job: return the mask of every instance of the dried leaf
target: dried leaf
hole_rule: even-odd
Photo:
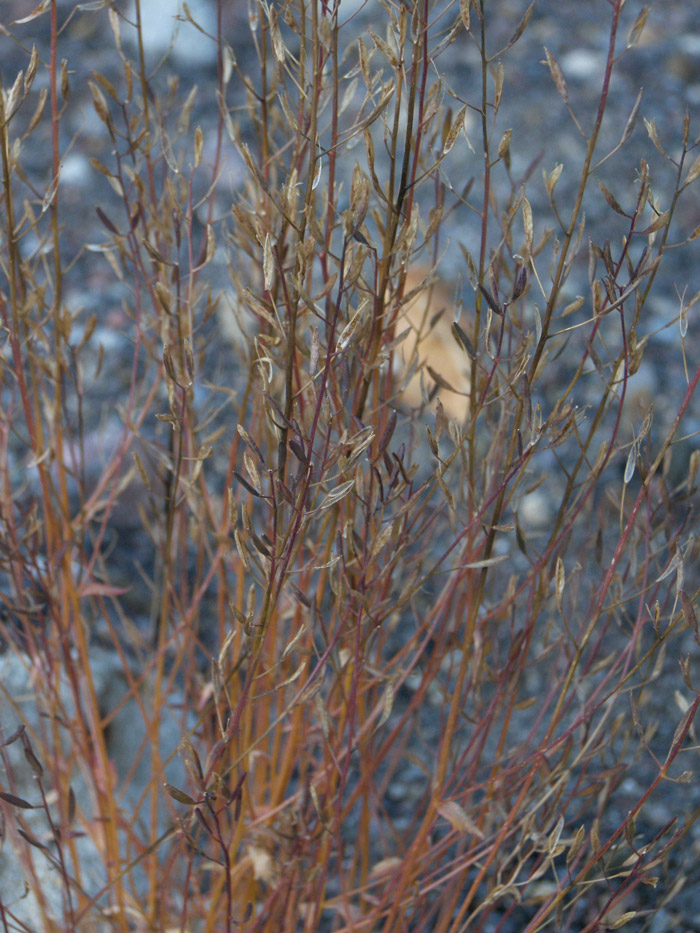
[[[265,237],[263,253],[263,267],[264,287],[266,291],[271,291],[273,284],[273,279],[274,271],[272,247],[270,235],[268,232]]]
[[[272,857],[268,851],[260,846],[248,846],[246,853],[252,865],[254,878],[257,881],[262,881],[268,884],[274,880],[276,871],[275,865]]]
[[[48,98],[48,88],[43,87],[39,93],[39,99],[37,105],[26,130],[23,137],[25,139],[29,137],[39,123],[41,119],[46,102]]]
[[[475,348],[467,335],[457,322],[452,323],[452,332],[455,339],[462,347],[472,360],[476,360],[477,356]]]
[[[503,317],[504,312],[498,303],[491,294],[484,286],[480,284],[479,289],[491,310],[496,314]]]
[[[108,11],[108,16],[117,51],[121,52],[121,30],[119,17],[115,9],[111,5]]]
[[[369,245],[360,231],[360,227],[364,223],[369,205],[370,191],[370,184],[368,178],[358,162],[356,162],[353,171],[350,194],[350,205],[353,217],[353,224],[354,228],[353,233],[355,237],[361,236],[360,242],[364,242],[365,245]]]
[[[27,801],[10,793],[0,791],[0,799],[13,806],[23,809],[35,809],[38,808]]]
[[[554,189],[561,175],[563,168],[563,163],[557,163],[552,171],[547,175],[545,175],[545,184],[548,195],[551,199]]]
[[[466,111],[466,106],[463,106],[452,122],[451,126],[443,145],[443,155],[448,154],[453,147],[459,134],[462,130],[464,126],[464,122]]]
[[[41,15],[50,7],[52,0],[42,0],[44,1],[34,8],[31,13],[24,17],[13,21],[12,25],[22,25],[30,22],[37,18]]]
[[[119,98],[113,85],[105,76],[93,70],[91,74],[104,90],[106,91],[116,104],[120,104]]]
[[[578,854],[585,840],[585,826],[581,825],[575,834],[568,851],[566,859],[567,868],[569,868]]]
[[[568,92],[564,76],[558,63],[549,50],[545,47],[546,62],[548,65],[553,79],[559,93],[565,104],[568,104]]]
[[[665,227],[669,219],[670,212],[666,210],[657,217],[648,227],[641,231],[639,231],[640,235],[650,235]]]
[[[174,383],[178,384],[178,376],[172,356],[170,347],[166,345],[163,350],[163,357],[164,367],[169,378]]]
[[[163,782],[163,786],[166,791],[173,799],[182,804],[189,806],[197,806],[197,801],[196,801],[184,792],[172,785],[166,782]]]
[[[377,47],[382,53],[392,67],[396,67],[397,63],[397,59],[395,54],[387,42],[380,37],[371,30],[370,29],[370,34]]]
[[[700,464],[700,450],[694,450],[691,454],[688,466],[688,474],[686,484],[688,491],[692,492],[694,488],[695,482]]]
[[[620,146],[624,145],[633,131],[643,94],[643,92],[640,88],[635,103],[628,119],[619,144]]]
[[[686,186],[694,181],[700,174],[700,155],[698,155],[690,167],[683,183],[683,186]]]
[[[339,350],[344,350],[351,346],[355,346],[364,336],[368,328],[371,321],[369,301],[364,300],[355,312],[339,336],[337,345]]]
[[[472,835],[480,839],[485,839],[484,834],[474,822],[466,813],[459,803],[453,800],[441,802],[437,807],[437,812],[450,823],[453,829],[461,833]]]
[[[35,776],[39,778],[43,775],[43,767],[35,755],[29,743],[29,741],[23,733],[22,739],[24,746],[24,755],[32,770]]]
[[[35,837],[21,827],[17,827],[17,831],[30,845],[43,851],[49,852],[48,847],[42,843]]]
[[[438,445],[428,425],[426,425],[426,431],[428,439],[429,445],[433,454],[437,458],[439,458],[439,450]]]
[[[371,870],[369,877],[372,878],[376,877],[397,871],[402,867],[403,863],[402,859],[395,856],[383,859],[376,863]]]
[[[638,912],[633,910],[632,911],[628,911],[619,916],[607,929],[618,929],[625,925],[632,919],[638,916]]]
[[[64,58],[61,62],[60,75],[60,84],[61,96],[66,103],[70,100],[70,87],[67,66],[67,62]]]
[[[119,236],[119,230],[99,206],[96,208],[96,212],[99,218],[106,228],[112,233]]]
[[[383,707],[382,712],[376,727],[375,731],[385,724],[390,717],[393,707],[395,692],[394,686],[392,682],[389,682],[385,689],[383,699]]]
[[[4,105],[4,112],[5,124],[9,123],[21,103],[22,97],[22,90],[23,72],[20,70],[16,77],[12,87],[6,94]]]
[[[532,0],[529,6],[508,43],[507,48],[511,48],[519,39],[522,35],[527,26],[535,6],[535,0]]]
[[[697,638],[698,635],[698,623],[696,614],[690,598],[684,590],[681,590],[680,596],[683,613],[686,623],[694,633]]]
[[[278,16],[274,7],[270,7],[270,13],[269,17],[270,31],[274,55],[279,64],[284,64],[286,56],[286,48],[284,44],[278,22]]]
[[[609,442],[605,439],[601,444],[596,460],[591,470],[591,474],[596,476],[608,454]]]
[[[318,692],[313,698],[314,705],[321,724],[322,733],[326,741],[329,741],[331,730],[331,723],[327,708]]]
[[[523,265],[519,265],[517,268],[516,274],[510,301],[513,302],[519,300],[525,292],[528,280],[527,268]]]
[[[94,81],[87,81],[91,92],[94,108],[99,118],[109,128],[111,120],[106,100],[100,89]]]
[[[684,740],[695,716],[695,703],[684,714],[675,731],[672,739],[667,760],[673,753],[677,744]]]
[[[629,216],[617,201],[607,187],[602,181],[598,180],[598,185],[608,204],[615,212],[625,217]]]
[[[512,135],[512,129],[510,128],[504,131],[499,142],[498,149],[498,158],[504,158],[509,152]]]
[[[504,79],[504,67],[502,61],[499,59],[496,65],[492,65],[490,70],[492,78],[494,82],[494,99],[493,104],[494,112],[498,112],[502,95]]]
[[[24,89],[25,93],[30,89],[35,77],[38,65],[38,53],[36,45],[33,44],[30,59],[24,79]]]
[[[216,239],[212,225],[208,224],[206,226],[206,243],[205,256],[202,265],[208,264],[213,258],[216,251]]]
[[[453,392],[458,392],[460,391],[447,382],[440,374],[429,365],[426,366],[427,371],[435,383],[442,389]]]
[[[634,475],[637,456],[637,447],[636,443],[633,443],[630,448],[626,462],[626,464],[623,479],[624,484],[626,485],[630,482]]]
[[[626,48],[629,49],[637,45],[645,26],[649,10],[650,9],[646,6],[642,8],[628,34]]]
[[[554,828],[547,839],[547,851],[550,856],[555,854],[559,845],[559,841],[564,825],[564,816],[561,814]]]
[[[563,594],[566,582],[564,565],[561,557],[557,557],[555,573],[555,598],[558,611],[562,614],[562,604]]]
[[[468,563],[460,566],[460,569],[481,569],[492,566],[502,562],[502,561],[510,559],[510,554],[503,554],[498,556]]]
[[[260,476],[257,467],[252,458],[246,450],[243,457],[245,466],[253,486],[261,497],[262,494],[262,485]]]
[[[533,414],[532,401],[529,381],[527,376],[524,372],[521,379],[521,383],[523,395],[523,405],[528,427],[532,431],[532,420]]]
[[[396,410],[392,410],[387,426],[378,442],[377,454],[375,458],[375,462],[379,460],[385,453],[395,429],[397,422],[397,414]]]
[[[667,158],[667,154],[661,146],[656,125],[656,121],[654,118],[651,122],[644,118],[644,123],[650,138],[658,152],[663,156]]]
[[[289,446],[298,461],[299,460],[304,466],[308,466],[309,460],[304,451],[300,443],[293,439],[289,440]]]
[[[128,593],[131,587],[120,587],[106,583],[92,582],[80,586],[78,591],[81,598],[85,598],[91,596],[106,596],[112,598]]]
[[[581,308],[585,301],[585,297],[581,296],[577,296],[575,300],[567,305],[562,312],[561,317],[564,318],[577,311]]]
[[[195,131],[194,148],[194,165],[196,169],[201,163],[202,159],[204,139],[203,138],[203,134],[200,126],[197,126]]]
[[[533,219],[532,210],[528,200],[525,196],[522,203],[523,220],[525,237],[525,253],[527,257],[531,256],[533,243]]]
[[[261,494],[242,476],[238,472],[234,470],[233,475],[238,481],[248,492],[257,497],[260,497]]]
[[[320,509],[325,509],[337,503],[347,495],[353,487],[355,483],[354,478],[341,484],[337,487],[327,494],[320,507]]]

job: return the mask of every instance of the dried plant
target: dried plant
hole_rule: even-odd
[[[108,2],[66,9],[50,0],[4,27],[1,41],[24,59],[20,73],[3,77],[0,141],[3,178],[2,272],[1,555],[4,654],[28,673],[29,697],[2,688],[4,847],[23,871],[30,897],[1,891],[3,930],[599,930],[644,925],[676,895],[692,859],[686,838],[698,814],[676,793],[672,819],[659,828],[647,814],[661,791],[693,780],[688,761],[700,699],[693,667],[698,651],[694,535],[698,462],[688,415],[700,375],[684,348],[697,295],[650,329],[648,311],[670,256],[692,252],[697,235],[685,207],[700,171],[687,115],[673,140],[663,139],[639,98],[618,130],[605,121],[613,73],[640,42],[648,11],[623,19],[622,0],[593,4],[608,21],[608,44],[595,112],[578,109],[556,56],[545,48],[543,76],[581,142],[565,168],[503,125],[509,62],[530,30],[533,8],[485,0],[399,3],[251,2],[247,12],[217,0],[217,35],[210,35],[212,72],[182,89],[168,62],[147,60],[138,0],[130,12]],[[659,414],[635,381],[667,333],[664,351],[686,386]],[[80,208],[66,195],[68,158],[89,151],[92,188]],[[112,58],[88,77],[63,48],[86,48],[107,30]],[[457,51],[469,61],[469,81],[457,86],[442,67]],[[68,300],[85,281],[101,292],[93,312]],[[181,28],[196,32],[183,4]],[[28,773],[10,755],[21,746]]]

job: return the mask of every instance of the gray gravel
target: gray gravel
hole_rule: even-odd
[[[559,204],[570,204],[583,151],[582,139],[565,112],[542,58],[544,45],[557,57],[568,84],[572,107],[588,126],[595,111],[607,46],[608,3],[538,0],[529,28],[505,59],[505,90],[495,135],[512,128],[513,178],[518,178],[536,158],[541,160],[529,190],[537,227],[550,223],[540,169],[550,170],[560,161],[564,166],[557,192]],[[604,166],[600,175],[620,199],[633,204],[635,171],[642,157],[652,165],[655,191],[663,205],[671,192],[672,173],[650,143],[641,119],[655,120],[662,143],[676,155],[683,113],[687,108],[693,119],[692,135],[700,132],[700,23],[695,5],[679,0],[652,3],[643,43],[619,63],[598,150],[601,154],[615,147],[641,87],[644,92],[637,125],[626,147]],[[92,68],[117,82],[119,69],[105,15],[77,14],[66,32],[62,53],[71,66],[72,103],[63,128],[65,146],[79,133],[63,169],[64,252],[70,256],[85,243],[100,244],[106,236],[93,208],[99,203],[109,215],[115,198],[107,183],[90,168],[89,157],[109,158],[86,84]],[[128,293],[114,281],[99,252],[88,250],[66,280],[65,301],[70,308],[99,314],[92,346],[103,345],[105,354],[100,381],[90,387],[88,420],[95,437],[102,437],[116,398],[127,391],[132,346],[122,304]],[[651,340],[639,391],[655,398],[655,430],[661,431],[672,415],[686,383],[680,363],[678,326],[665,327],[676,312],[684,287],[690,296],[700,290],[698,242],[669,256],[650,298],[644,333],[656,334]],[[700,833],[696,825],[666,867],[658,890],[646,890],[648,910],[659,908],[647,922],[629,928],[659,933],[700,930],[700,914],[694,888],[700,877],[694,861],[700,851]],[[184,23],[173,61],[183,99],[195,81],[199,86],[196,120],[210,139],[216,119],[215,71],[207,62],[207,41]],[[669,662],[658,680],[644,719],[659,721],[658,748],[667,749],[680,716],[673,700],[680,681],[675,666]],[[674,816],[700,807],[700,781],[687,784],[668,783],[644,814],[652,835]],[[478,61],[466,38],[459,39],[438,62],[446,84],[468,97]],[[427,786],[425,773],[417,766],[389,788],[386,800],[398,822],[407,826]],[[453,214],[445,235],[443,267],[447,275],[462,265],[459,242],[473,248],[478,229],[467,210]],[[497,49],[507,42],[526,6],[524,0],[492,0],[490,48]],[[621,232],[596,185],[592,183],[585,207],[591,235],[614,239]],[[658,774],[652,757],[643,754],[620,789],[618,818]],[[245,4],[226,4],[226,25],[240,62],[252,53],[245,31]],[[46,130],[34,134],[23,157],[25,168],[39,180],[46,179]],[[445,170],[456,186],[481,167],[464,145],[454,151]],[[148,51],[152,61],[164,53],[164,0],[143,1],[148,18],[158,9]],[[419,758],[426,755],[439,724],[440,690],[426,704]],[[6,88],[25,61],[5,38],[0,35],[0,70]],[[698,225],[698,193],[691,193],[679,211],[678,236]],[[224,169],[233,190],[242,177],[241,160],[231,144],[225,141]],[[574,268],[569,285],[571,296],[587,293],[587,255]],[[43,20],[14,31],[47,52]],[[499,927],[495,921],[482,929],[518,933],[528,923],[525,910]],[[629,0],[623,11],[622,43],[641,6]],[[4,0],[4,20],[27,13],[23,0]],[[150,603],[147,590],[137,590],[131,610],[146,617]],[[700,410],[694,402],[681,432],[691,434],[700,428]],[[664,905],[664,892],[682,868],[687,883]],[[129,575],[128,554],[118,548],[112,558],[118,582],[120,565],[125,577]],[[372,0],[355,21],[358,31],[377,18]],[[214,3],[190,2],[193,14],[212,18]],[[548,505],[546,498],[532,504],[532,531]],[[567,375],[564,359],[550,377],[555,385]],[[225,284],[225,268],[217,265],[213,286]],[[688,339],[697,338],[697,315],[689,321]],[[15,449],[14,470],[23,470],[23,451]],[[153,443],[163,443],[163,431],[152,426]],[[697,752],[691,752],[684,767],[697,768]],[[693,440],[680,458],[679,473],[684,469]],[[199,389],[202,405],[211,398],[204,383]],[[591,397],[577,400],[583,405],[592,401],[600,387],[591,386]],[[508,179],[494,175],[501,192],[507,189]],[[686,649],[696,663],[697,647],[689,640]],[[467,133],[476,136],[478,128],[474,120],[467,125]],[[220,362],[212,356],[209,372],[214,375]],[[64,16],[74,3],[58,4]],[[89,378],[90,351],[83,358]]]

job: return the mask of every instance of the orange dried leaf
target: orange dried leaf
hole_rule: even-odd
[[[397,857],[388,857],[376,863],[371,870],[370,877],[376,877],[390,873],[392,873],[400,868],[403,863],[402,859]]]
[[[485,839],[484,834],[474,822],[466,813],[464,809],[455,800],[443,801],[438,805],[437,812],[445,819],[449,822],[453,829],[461,833],[477,836],[480,839]]]

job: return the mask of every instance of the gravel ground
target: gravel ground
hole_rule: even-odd
[[[583,151],[583,139],[565,113],[543,60],[543,45],[557,57],[567,81],[572,107],[589,126],[595,112],[607,45],[608,3],[538,0],[528,30],[504,60],[507,75],[497,131],[512,129],[513,177],[519,177],[536,158],[540,160],[529,194],[536,222],[548,212],[539,167],[549,171],[559,162],[565,165],[557,191],[560,204],[570,203]],[[644,93],[635,130],[626,148],[607,163],[601,174],[619,198],[634,198],[635,169],[643,157],[653,166],[654,187],[661,203],[667,202],[673,176],[653,149],[640,118],[655,119],[660,140],[677,153],[683,112],[689,110],[697,134],[700,105],[700,23],[695,5],[681,0],[653,1],[642,43],[618,64],[599,146],[601,154],[616,146],[641,87]],[[63,124],[63,149],[69,152],[63,166],[63,243],[66,257],[80,252],[84,244],[104,243],[105,232],[93,208],[99,204],[109,216],[115,198],[106,181],[90,169],[89,157],[108,160],[102,127],[93,110],[87,80],[93,68],[115,82],[122,80],[105,13],[76,13],[66,30],[61,53],[71,68],[71,104]],[[128,391],[132,345],[122,304],[128,294],[115,280],[99,252],[87,249],[66,279],[64,299],[70,309],[99,315],[91,351],[83,355],[86,385],[91,384],[89,366],[97,364],[97,346],[105,348],[100,379],[90,388],[88,418],[100,459],[113,422],[114,399]],[[672,416],[685,384],[679,353],[680,329],[664,326],[677,312],[680,294],[687,285],[689,296],[700,290],[697,242],[671,255],[656,283],[645,319],[646,333],[653,334],[638,392],[655,397],[655,427],[659,432]],[[216,122],[215,77],[206,41],[185,23],[171,64],[180,81],[178,95],[184,99],[195,81],[199,87],[196,118],[209,140]],[[700,832],[695,826],[685,841],[685,886],[648,922],[651,933],[700,931],[700,908],[693,888],[700,875],[688,854],[700,852]],[[646,832],[653,834],[676,814],[700,807],[700,781],[689,784],[668,784],[648,811]],[[114,532],[117,546],[112,556],[114,582],[133,578],[133,548],[148,573],[148,543],[134,537],[127,520],[134,507],[131,499]],[[645,717],[659,720],[658,748],[668,748],[680,714],[666,715],[679,679],[669,664],[657,683]],[[446,84],[466,95],[478,61],[467,42],[456,43],[438,60]],[[445,235],[443,269],[454,270],[461,264],[460,242],[471,248],[476,230],[467,213],[454,213]],[[524,0],[494,0],[490,48],[506,45],[526,7]],[[407,822],[426,785],[425,773],[418,767],[389,789],[390,804]],[[242,64],[252,52],[246,38],[247,11],[244,3],[226,4],[226,31]],[[601,230],[612,239],[620,233],[598,188],[592,185],[585,207],[591,235]],[[31,137],[22,158],[26,170],[43,183],[46,176],[47,124]],[[625,813],[625,800],[634,801],[658,772],[648,755],[626,780],[619,797],[620,817]],[[0,34],[0,66],[4,87],[9,87],[25,58]],[[164,53],[163,0],[142,1],[148,15],[157,9],[148,49],[153,58]],[[427,754],[438,723],[443,691],[437,689],[426,705],[421,755]],[[36,41],[43,57],[47,57],[45,18],[11,30],[26,42]],[[236,150],[225,141],[223,170],[234,192],[244,170]],[[688,233],[698,225],[698,194],[686,198],[680,211],[680,229]],[[448,175],[462,184],[471,171],[468,153],[463,147],[446,166]],[[572,295],[587,294],[587,256],[575,265],[568,287]],[[4,0],[0,24],[27,13],[23,0]],[[133,588],[130,610],[148,616],[147,589]],[[700,429],[700,411],[695,403],[681,431],[689,435]],[[630,0],[623,9],[623,37],[641,8]],[[225,287],[226,271],[223,261],[214,263],[212,286]],[[358,31],[374,20],[371,0],[355,20]],[[213,15],[214,3],[189,3],[195,17]],[[226,363],[213,355],[207,364],[213,382]],[[566,377],[565,359],[550,374],[553,387]],[[500,929],[515,933],[527,922],[524,914]],[[205,384],[199,386],[197,400],[202,406],[212,399]],[[677,872],[673,857],[665,872],[665,883]],[[658,892],[649,891],[649,907],[660,907]],[[685,650],[697,662],[697,648],[689,638]],[[151,427],[153,442],[164,443],[163,431]],[[58,8],[65,17],[75,4],[63,1]],[[18,450],[13,466],[21,472],[24,463]],[[540,496],[535,511],[550,507]],[[680,457],[679,472],[687,461],[688,451]],[[688,336],[692,337],[695,321],[691,319]]]

